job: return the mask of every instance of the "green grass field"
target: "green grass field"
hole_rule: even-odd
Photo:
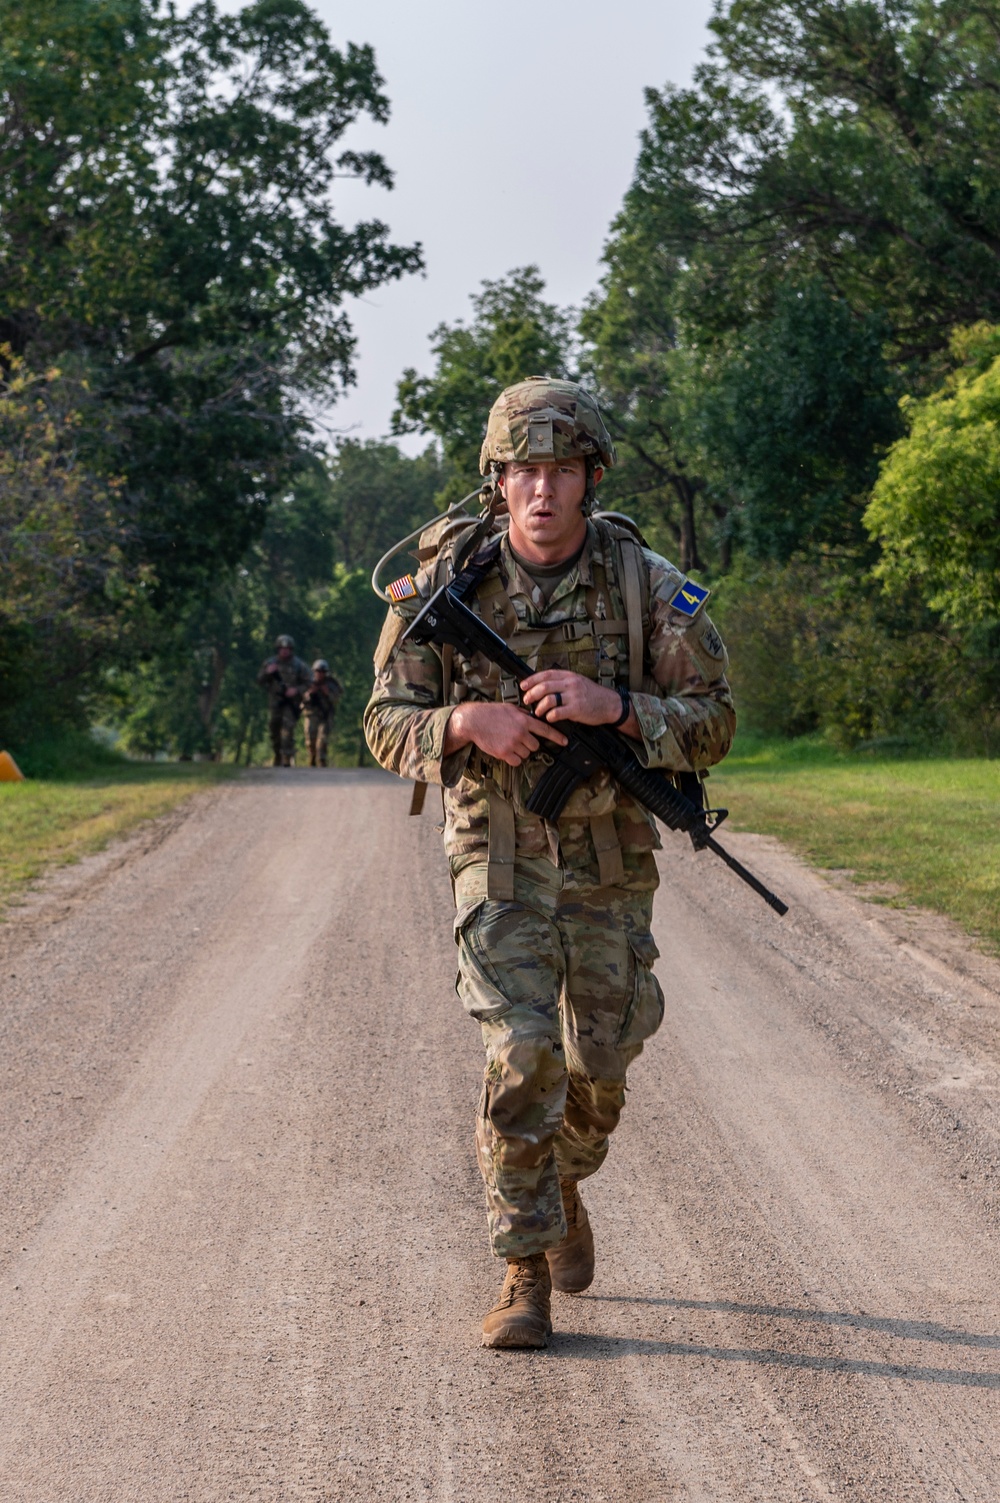
[[[1000,952],[1000,761],[838,753],[811,740],[788,743],[739,738],[732,754],[710,779],[711,802],[731,808],[729,823],[736,828],[775,835],[818,866],[849,870],[856,881],[885,887],[875,900],[898,904],[918,904],[949,915],[993,951]]]
[[[49,867],[73,861],[103,848],[111,838],[123,834],[143,821],[165,813],[203,787],[233,773],[234,769],[203,763],[165,764],[131,763],[80,742],[78,757],[64,745],[40,748],[23,756],[23,771],[36,768],[43,774],[18,783],[0,783],[0,910],[22,888]]]

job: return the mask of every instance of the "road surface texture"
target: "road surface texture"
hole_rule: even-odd
[[[555,1297],[556,1336],[545,1353],[483,1352],[478,1328],[501,1277],[488,1251],[471,1133],[481,1065],[478,1033],[454,997],[450,895],[433,818],[408,819],[408,787],[381,773],[290,769],[229,784],[85,866],[53,878],[0,929],[2,1194],[0,1497],[3,1503],[169,1503],[179,1500],[430,1500],[434,1503],[746,1503],[829,1499],[993,1503],[1000,1497],[1000,1284],[997,1279],[1000,1052],[1000,967],[967,949],[944,922],[867,905],[763,838],[728,838],[793,907],[781,921],[709,856],[668,835],[657,921],[667,1022],[634,1070],[628,1107],[604,1172],[586,1191],[598,1236],[598,1279],[585,1297]]]

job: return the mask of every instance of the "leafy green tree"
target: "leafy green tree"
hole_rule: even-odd
[[[690,363],[686,375],[687,435],[696,440],[699,465],[715,492],[732,499],[740,540],[753,555],[784,560],[801,551],[814,555],[829,547],[854,558],[871,549],[861,520],[881,454],[900,431],[897,384],[882,355],[884,325],[878,315],[857,316],[816,279],[802,287],[791,286],[777,291],[771,316],[749,326],[721,359]]]
[[[416,432],[435,434],[455,475],[447,497],[454,500],[475,483],[488,412],[502,388],[533,375],[568,375],[573,356],[572,315],[544,299],[545,284],[536,266],[528,266],[494,282],[483,281],[483,291],[472,298],[473,317],[470,323],[441,324],[432,332],[431,347],[437,364],[433,375],[421,377],[413,367],[405,370],[399,383],[391,430],[397,434]]]
[[[158,751],[248,760],[263,749],[267,707],[255,676],[279,632],[290,632],[305,658],[326,657],[346,690],[337,717],[336,744],[342,759],[358,760],[361,717],[371,686],[371,664],[385,609],[370,588],[371,568],[389,547],[434,512],[434,497],[442,482],[442,466],[434,449],[411,460],[390,443],[344,440],[325,464],[314,459],[270,511],[262,535],[251,545],[237,569],[223,573],[212,592],[190,598],[183,613],[166,630],[157,655],[139,668],[110,677],[108,707],[131,749],[150,756]]]
[[[982,324],[957,336],[952,348],[963,363],[937,392],[903,406],[909,432],[894,445],[880,471],[864,521],[883,550],[875,572],[895,594],[913,590],[932,608],[961,629],[1000,624],[1000,328]]]
[[[633,221],[626,206],[616,221],[604,257],[607,268],[600,291],[588,301],[580,320],[585,373],[599,393],[618,451],[619,464],[605,477],[600,494],[602,506],[623,508],[639,519],[651,541],[687,572],[705,567],[704,533],[726,521],[726,502],[711,505],[703,477],[693,463],[693,446],[685,441],[682,424],[685,355],[678,347],[673,300],[680,268],[676,258],[644,233],[643,225]]]
[[[81,458],[81,430],[108,422],[110,415],[98,406],[86,382],[70,369],[52,369],[39,378],[27,370],[21,360],[8,354],[8,376],[0,406],[0,742],[20,742],[38,717],[54,724],[80,724],[85,713],[79,689],[109,650],[119,651],[148,620],[145,571],[130,564],[131,531],[128,504],[120,477],[95,475]]]
[[[856,311],[883,310],[896,359],[921,362],[946,346],[951,326],[1000,313],[1000,197],[994,187],[1000,165],[1000,0],[891,0],[741,0],[721,6],[712,23],[716,41],[691,90],[648,90],[649,119],[627,203],[629,215],[685,266],[675,309],[691,340],[712,341],[768,312],[780,285],[819,277]]]
[[[818,731],[840,748],[933,744],[937,750],[996,752],[1000,746],[1000,699],[995,650],[992,665],[980,642],[949,628],[914,595],[891,600],[867,578],[832,568],[827,559],[757,560],[741,553],[730,574],[720,581],[711,607],[730,648],[732,682],[743,725],[761,734],[793,737]]]
[[[971,5],[957,0],[721,0],[712,23],[714,42],[690,89],[647,90],[648,115],[634,176],[606,248],[603,284],[583,314],[587,366],[606,401],[623,461],[602,494],[636,499],[643,521],[685,568],[729,564],[732,546],[742,540],[762,555],[782,557],[797,548],[865,545],[859,519],[879,454],[899,431],[892,406],[898,389],[934,383],[953,324],[1000,315],[1000,197],[993,188],[1000,162],[1000,0]]]
[[[152,568],[151,590],[161,610],[239,559],[263,525],[268,505],[293,472],[310,432],[303,397],[329,397],[353,379],[353,339],[343,301],[421,266],[420,248],[396,246],[378,220],[345,228],[336,221],[330,193],[338,173],[388,185],[392,178],[381,156],[340,149],[343,133],[361,113],[384,121],[388,104],[370,47],[334,48],[323,25],[301,0],[260,0],[231,15],[202,0],[182,15],[151,0],[0,0],[0,169],[5,185],[0,210],[0,337],[36,369],[72,350],[89,361],[91,388],[118,413],[112,441],[104,424],[91,436],[91,466],[125,478],[133,525],[133,553]]]

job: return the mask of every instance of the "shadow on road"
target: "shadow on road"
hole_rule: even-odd
[[[547,1352],[554,1358],[576,1357],[591,1360],[614,1360],[629,1356],[665,1356],[694,1358],[849,1375],[1000,1390],[1000,1373],[972,1372],[869,1360],[819,1356],[768,1349],[734,1348],[640,1338],[621,1338],[557,1331]]]
[[[847,1326],[854,1329],[878,1331],[899,1338],[923,1341],[932,1341],[989,1350],[1000,1350],[1000,1335],[971,1333],[945,1327],[935,1322],[872,1316],[864,1313],[835,1312],[780,1306],[722,1301],[701,1301],[662,1297],[585,1295],[584,1298],[611,1303],[644,1304],[679,1310],[701,1311],[804,1321],[819,1324]]]

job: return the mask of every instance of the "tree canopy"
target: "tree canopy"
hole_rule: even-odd
[[[411,367],[399,380],[393,433],[421,432],[435,435],[456,474],[457,493],[475,483],[488,412],[501,389],[529,375],[566,375],[572,358],[573,321],[571,314],[544,299],[545,284],[536,266],[514,270],[499,281],[483,281],[483,291],[472,298],[473,317],[470,323],[440,324],[430,336],[436,371],[430,376],[421,376]]]
[[[951,327],[1000,312],[1000,196],[995,187],[1000,166],[1000,5],[990,0],[742,0],[720,7],[712,23],[715,41],[691,89],[648,90],[649,119],[624,212],[685,265],[676,310],[698,342],[722,338],[769,309],[780,285],[819,277],[855,310],[883,309],[895,359],[910,362],[946,348]]]
[[[112,441],[104,428],[92,435],[89,462],[98,470],[123,476],[131,500],[134,548],[142,552],[161,606],[220,566],[233,565],[262,524],[270,496],[295,466],[309,430],[303,397],[328,396],[353,379],[353,340],[343,300],[420,267],[420,248],[392,245],[386,226],[375,219],[346,229],[336,219],[330,191],[339,172],[390,185],[391,175],[381,156],[337,149],[346,129],[362,112],[384,121],[388,104],[370,47],[334,48],[323,25],[301,0],[260,0],[231,15],[202,0],[182,16],[149,0],[47,0],[30,8],[9,0],[0,6],[0,170],[6,184],[0,213],[0,341],[36,369],[68,355],[87,363],[87,380],[120,414]]]
[[[56,640],[81,647],[83,620],[147,621],[147,643],[239,563],[315,446],[310,412],[354,380],[354,340],[344,300],[420,268],[421,247],[397,245],[377,218],[347,227],[336,218],[335,180],[346,175],[391,187],[391,172],[380,154],[351,151],[342,138],[360,115],[384,122],[390,106],[370,46],[333,44],[323,24],[302,0],[258,0],[231,14],[201,0],[183,13],[157,0],[0,0],[0,422],[30,461],[5,488],[0,534],[41,590],[46,545],[48,598],[54,602],[54,543],[74,564],[63,568],[58,618],[28,626],[19,608],[20,653],[34,641],[55,677],[78,678],[81,651],[56,652]],[[55,482],[45,498],[32,478],[44,472]],[[123,609],[126,583],[138,612]]]
[[[914,587],[933,609],[958,626],[1000,623],[1000,328],[981,325],[955,335],[952,346],[960,366],[936,393],[905,404],[908,433],[893,446],[877,478],[864,520],[882,547],[876,573],[896,591]]]

